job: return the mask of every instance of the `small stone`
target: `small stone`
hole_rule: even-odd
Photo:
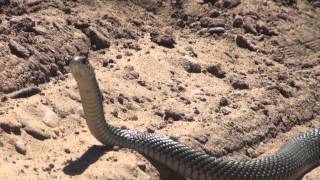
[[[21,124],[15,121],[13,122],[14,121],[3,120],[3,121],[1,120],[0,124],[0,128],[7,133],[13,133],[17,135],[20,135],[21,134],[21,130],[20,130],[22,126]]]
[[[246,150],[246,155],[251,158],[257,158],[258,156],[258,155],[254,149],[253,148],[249,148],[247,149]]]
[[[201,73],[201,68],[200,64],[194,63],[190,63],[188,67],[186,69],[187,72],[192,73]]]
[[[138,163],[137,165],[139,169],[140,169],[144,172],[146,172],[146,169],[147,167],[145,163]]]
[[[249,49],[251,51],[256,51],[257,49],[246,37],[239,35],[237,35],[236,39],[236,43],[239,47]]]
[[[122,57],[122,55],[120,54],[116,56],[116,59],[121,59]]]
[[[249,87],[248,83],[244,82],[246,81],[241,80],[237,80],[233,82],[232,85],[234,89],[238,89],[242,90],[245,89],[249,89]]]
[[[218,65],[213,65],[208,67],[207,70],[208,72],[215,76],[219,78],[224,78],[226,75],[226,73],[223,69],[222,71],[221,64],[216,64]]]
[[[39,4],[43,1],[39,0],[27,0],[26,5],[29,6],[34,6]],[[0,0],[2,1],[4,0]],[[8,1],[9,1],[10,0],[8,0]],[[0,4],[1,4],[1,3],[0,2]]]
[[[193,47],[191,46],[189,46],[184,49],[187,51],[188,51],[190,56],[193,57],[198,57],[198,56]]]
[[[224,97],[222,97],[219,102],[219,106],[223,106],[222,107],[230,105],[230,103],[228,99]]]
[[[129,110],[137,110],[141,108],[140,106],[134,103],[130,102],[128,104],[127,102],[126,108]]]
[[[264,22],[260,21],[258,21],[256,25],[256,28],[257,32],[261,33],[262,34],[270,36],[275,36],[279,34],[275,31],[273,30],[272,30],[268,27],[267,26]]]
[[[117,118],[119,117],[119,112],[116,110],[115,110],[111,112],[111,116],[112,115]]]
[[[147,127],[147,132],[150,133],[155,133],[155,130],[152,128],[151,127]]]
[[[52,127],[57,127],[59,124],[60,117],[55,112],[50,109],[46,109],[44,113],[43,122],[49,127],[54,128]]]
[[[38,87],[27,87],[29,88],[25,88],[18,90],[20,91],[17,91],[10,95],[10,98],[14,99],[21,98],[26,98],[40,93],[41,91],[42,90]]]
[[[146,85],[146,81],[142,80],[138,80],[137,83],[142,86],[145,87]]]
[[[28,49],[26,49],[26,48],[15,41],[11,39],[9,42],[9,47],[12,53],[13,54],[14,54],[19,57],[26,58],[30,56],[31,55]]]
[[[242,24],[244,25],[242,26],[246,33],[250,33],[254,35],[257,35],[258,34],[256,30],[251,24],[245,23],[246,24]]]
[[[278,85],[274,88],[278,90],[283,97],[288,98],[292,97],[293,95],[292,89],[288,86],[283,84],[284,85]]]
[[[69,148],[65,148],[67,149],[64,149],[64,152],[68,154],[72,153],[71,152]]]
[[[216,10],[212,10],[208,13],[209,17],[214,18],[218,17],[219,15],[220,17],[220,12]]]
[[[185,70],[189,73],[201,73],[201,71],[202,69],[200,64],[196,62],[193,58],[189,58],[186,57],[181,59],[183,62],[182,66],[183,66]]]
[[[90,40],[92,45],[95,50],[99,50],[101,49],[108,48],[110,47],[110,43],[107,37],[106,37],[101,33],[95,29],[89,27],[86,33]]]
[[[36,26],[33,28],[35,33],[38,35],[44,35],[48,34],[48,31],[45,27],[41,26],[37,25],[39,26]]]
[[[154,114],[161,117],[164,117],[164,113],[160,111],[155,111]]]
[[[151,34],[150,32],[151,41],[161,46],[163,46],[169,48],[174,48],[176,43],[175,40],[175,39],[173,35],[165,34],[161,34],[157,32],[152,32]]]
[[[199,136],[194,138],[196,139],[196,140],[202,144],[206,144],[208,142],[208,138],[206,136],[202,135]]]
[[[37,128],[31,126],[27,124],[21,124],[24,126],[24,130],[30,135],[35,138],[41,140],[49,139],[51,137],[48,133],[41,130]]]
[[[223,2],[223,7],[229,9],[234,8],[241,4],[241,0],[223,0],[222,4]]]
[[[209,28],[208,32],[212,34],[223,34],[225,32],[225,28],[221,27],[212,27],[214,28]]]
[[[20,139],[18,140],[14,143],[15,148],[17,152],[23,155],[26,155],[27,149],[25,143],[21,140]]]
[[[164,119],[166,120],[173,119],[171,120],[176,121],[184,119],[184,116],[186,116],[182,113],[175,111],[167,109],[166,108],[164,115]]]
[[[134,115],[129,118],[131,121],[137,121],[139,119],[137,115]]]
[[[133,96],[132,99],[134,101],[137,103],[144,103],[145,102],[144,99],[141,98],[136,96]]]
[[[201,29],[196,33],[201,36],[207,34],[208,33],[208,29],[207,28],[203,28]]]
[[[239,28],[240,27],[243,25],[243,17],[242,17],[238,15],[237,15],[234,20],[233,23],[233,27]]]
[[[6,102],[8,99],[8,97],[7,96],[3,96],[3,98],[2,96],[0,101],[2,102]]]
[[[223,27],[224,28],[226,24],[226,23],[225,19],[219,19],[221,18],[217,19],[210,19],[208,23],[208,27],[210,28],[217,27]]]
[[[51,163],[47,166],[49,167],[43,168],[41,169],[44,171],[50,172],[54,167],[54,164]]]
[[[113,64],[116,62],[112,59],[106,59],[108,60],[103,60],[102,65],[103,67],[107,67],[112,64]]]

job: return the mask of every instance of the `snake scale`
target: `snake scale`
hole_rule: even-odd
[[[145,133],[116,127],[107,123],[105,119],[103,105],[103,97],[96,79],[94,71],[87,57],[81,56],[75,56],[70,63],[70,69],[77,83],[80,94],[86,122],[91,133],[97,140],[106,145],[115,145],[126,148],[132,149],[163,164],[183,176],[196,180],[296,180],[301,178],[306,173],[320,164],[320,128],[301,134],[291,140],[276,153],[270,156],[258,159],[237,161],[235,160],[226,160],[209,155],[201,151],[195,150],[169,138],[163,137],[153,133]]]

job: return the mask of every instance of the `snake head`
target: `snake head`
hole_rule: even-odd
[[[78,80],[85,78],[86,79],[92,79],[95,75],[93,68],[89,61],[87,57],[83,56],[74,56],[72,60],[69,65],[70,66],[70,70],[75,79]]]

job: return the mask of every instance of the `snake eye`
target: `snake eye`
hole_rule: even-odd
[[[74,60],[72,61],[79,62],[82,64],[87,64],[88,60],[87,61],[87,57],[83,56],[76,56],[72,59]]]

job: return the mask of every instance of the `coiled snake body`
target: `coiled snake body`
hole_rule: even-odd
[[[82,56],[76,56],[70,63],[70,69],[78,85],[82,102],[83,109],[88,127],[93,136],[102,143],[106,145],[116,145],[122,147],[133,149],[155,160],[160,162],[183,176],[196,180],[293,180],[301,178],[307,172],[320,164],[320,128],[316,129],[298,136],[289,141],[283,148],[273,155],[259,159],[239,161],[231,160],[225,160],[211,156],[201,151],[195,150],[169,138],[163,137],[156,134],[144,133],[112,126],[105,121],[103,106],[103,97],[100,91],[98,83],[95,76],[95,73],[87,58]]]

